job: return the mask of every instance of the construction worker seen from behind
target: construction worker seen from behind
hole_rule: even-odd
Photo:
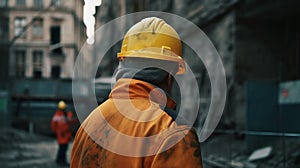
[[[193,167],[202,168],[202,163],[200,145],[196,134],[190,124],[178,119],[175,111],[176,103],[168,95],[171,89],[174,75],[185,73],[185,66],[182,56],[182,47],[180,38],[176,31],[162,19],[155,17],[150,17],[142,20],[131,27],[124,37],[121,50],[117,55],[120,62],[115,74],[116,82],[107,100],[95,109],[84,121],[77,132],[73,145],[71,155],[71,168],[96,167],[101,167],[106,168],[119,167],[134,168],[143,167],[147,168],[152,167]]]

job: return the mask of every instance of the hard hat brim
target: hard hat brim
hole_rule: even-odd
[[[168,61],[177,62],[178,64],[178,70],[176,74],[184,74],[185,72],[185,64],[183,59],[182,58],[182,57],[176,55],[171,56],[163,54],[159,54],[155,52],[148,51],[142,50],[130,50],[132,51],[121,52],[123,53],[118,53],[117,56],[120,61],[123,61],[126,57],[131,58],[139,58],[154,59]]]

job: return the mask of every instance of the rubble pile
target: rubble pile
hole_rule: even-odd
[[[276,168],[286,168],[284,167],[300,168],[300,137],[283,137],[277,138],[267,146],[253,150],[249,151],[247,148],[247,143],[245,139],[240,139],[236,138],[232,135],[217,135],[212,137],[212,139],[207,142],[203,143],[202,147],[203,151],[203,161],[204,167],[209,168]],[[261,151],[265,151],[266,153],[261,154]]]

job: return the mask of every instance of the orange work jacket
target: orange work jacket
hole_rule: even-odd
[[[87,117],[78,130],[74,140],[71,155],[71,168],[95,167],[112,168],[118,167],[131,168],[138,168],[143,167],[147,168],[154,167],[196,167],[201,168],[202,164],[200,146],[195,132],[185,125],[180,125],[164,110],[165,108],[171,109],[175,107],[175,102],[165,96],[161,90],[146,82],[133,79],[119,79],[110,94],[109,99],[99,106]]]
[[[68,112],[66,115],[65,112],[59,109],[58,109],[54,115],[51,122],[51,127],[52,131],[56,134],[58,144],[65,144],[69,143],[72,139],[72,136],[71,125],[73,121],[72,120],[73,113],[72,112]]]

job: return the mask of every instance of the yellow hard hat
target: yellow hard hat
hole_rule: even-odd
[[[59,101],[58,106],[59,109],[64,110],[66,109],[67,105],[64,101]]]
[[[118,59],[122,61],[127,57],[133,57],[155,59],[176,62],[178,63],[178,70],[176,74],[181,74],[185,73],[185,66],[184,62],[182,58],[182,47],[180,38],[176,31],[168,24],[163,20],[159,18],[155,17],[149,17],[151,18],[146,18],[142,20],[130,28],[124,37],[122,45],[121,50],[117,55]]]

